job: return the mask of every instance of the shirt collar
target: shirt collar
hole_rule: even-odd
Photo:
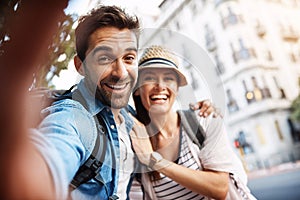
[[[78,84],[77,88],[78,88],[85,100],[87,104],[87,108],[88,110],[93,116],[100,112],[105,108],[109,108],[109,107],[105,105],[100,101],[95,98],[94,94],[91,93],[87,87],[85,83],[85,79],[83,78]]]

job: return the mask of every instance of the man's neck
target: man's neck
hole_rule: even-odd
[[[116,124],[120,124],[121,122],[120,117],[119,119],[120,109],[117,109],[111,108],[112,114],[113,112],[115,122]]]

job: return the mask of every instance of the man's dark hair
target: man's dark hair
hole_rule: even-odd
[[[116,6],[101,6],[92,10],[86,15],[82,16],[79,20],[78,25],[75,31],[76,41],[76,48],[78,57],[84,62],[86,52],[88,48],[88,44],[90,35],[99,28],[110,27],[115,27],[121,30],[125,28],[135,31],[138,40],[140,24],[137,16],[131,16],[127,14],[124,10]]]

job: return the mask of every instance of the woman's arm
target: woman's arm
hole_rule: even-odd
[[[175,181],[181,185],[199,194],[210,197],[216,199],[225,199],[228,191],[228,181],[229,177],[227,172],[219,172],[208,170],[203,171],[190,169],[172,162],[168,162],[169,164],[164,160],[156,164],[155,168],[161,173]],[[158,166],[161,164],[162,166]]]
[[[216,199],[225,199],[228,189],[228,173],[223,172],[209,171],[210,170],[201,171],[190,169],[174,163],[165,159],[160,159],[152,168],[157,171],[167,176],[183,186],[197,193]],[[143,124],[142,124],[136,120],[135,125],[131,134],[132,144],[137,155],[141,163],[146,164],[144,165],[149,166],[152,152],[153,154],[153,149],[146,130]]]

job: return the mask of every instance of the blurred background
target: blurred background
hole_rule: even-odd
[[[227,130],[232,146],[241,159],[249,177],[249,186],[258,199],[300,199],[300,93],[300,0],[151,0],[147,1],[137,0],[116,1],[92,0],[71,0],[68,7],[64,10],[65,14],[58,25],[60,31],[53,36],[53,41],[48,48],[49,52],[45,57],[44,62],[37,66],[32,78],[32,84],[28,86],[29,90],[39,87],[62,89],[67,89],[81,78],[77,73],[72,61],[75,52],[74,41],[74,28],[76,28],[78,17],[99,4],[118,5],[141,18],[142,28],[157,29],[143,39],[141,47],[146,46],[155,40],[164,43],[177,36],[173,32],[180,33],[203,49],[210,58],[214,64],[209,67],[218,78],[216,82],[224,93],[225,99],[224,113]],[[22,5],[22,0],[10,0],[0,2],[0,26],[0,55],[4,53],[1,49],[10,42],[9,26],[6,22],[6,16],[18,14],[18,10]],[[197,99],[207,98],[203,91],[208,89],[189,62],[184,62],[182,66]],[[187,54],[192,52],[197,54],[197,48],[183,46],[182,51]],[[168,36],[159,32],[165,29],[174,31]]]

